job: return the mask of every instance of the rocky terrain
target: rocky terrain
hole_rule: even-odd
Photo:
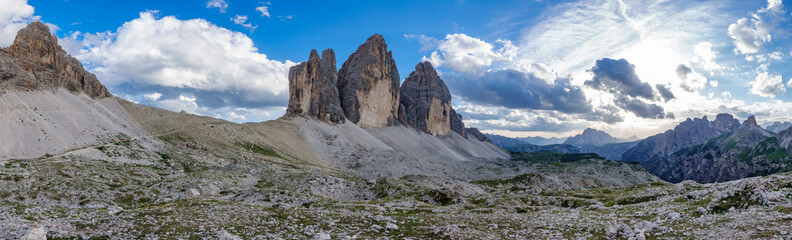
[[[289,69],[290,96],[286,116],[273,121],[239,124],[209,117],[178,113],[133,103],[112,96],[72,58],[63,52],[44,24],[36,23],[21,31],[12,48],[3,49],[0,58],[0,104],[3,117],[0,131],[0,239],[523,239],[600,238],[613,239],[747,238],[774,239],[792,237],[792,176],[787,173],[714,184],[698,184],[689,180],[675,185],[663,181],[636,164],[608,160],[591,153],[510,153],[496,146],[475,128],[466,128],[446,97],[447,88],[429,63],[419,63],[406,89],[400,89],[395,63],[382,35],[373,35],[350,56],[336,74],[334,51],[311,52],[307,61]],[[775,135],[777,148],[790,147],[792,129]],[[755,130],[755,123],[748,122],[740,128]]]
[[[657,161],[645,162],[646,168],[666,181],[677,182],[690,179],[699,182],[721,182],[753,176],[759,176],[779,172],[784,172],[792,170],[792,158],[789,153],[790,149],[788,145],[784,145],[785,141],[789,142],[789,137],[783,132],[776,135],[758,126],[754,117],[750,116],[738,129],[733,132],[723,134],[704,143],[685,148]]]
[[[732,132],[737,129],[740,125],[739,121],[729,114],[717,114],[715,121],[709,121],[705,115],[703,118],[688,119],[675,127],[663,133],[652,136],[638,142],[636,146],[624,153],[622,157],[622,161],[639,162],[650,162],[655,161],[681,149],[697,144],[703,143],[724,133]]]

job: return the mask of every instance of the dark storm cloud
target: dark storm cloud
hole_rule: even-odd
[[[639,97],[650,100],[655,98],[654,92],[650,85],[640,80],[635,71],[635,66],[631,64],[625,59],[616,60],[608,58],[604,58],[596,61],[595,65],[590,71],[595,75],[592,79],[584,82],[584,84],[593,88],[610,92],[620,96],[624,95],[632,97]]]
[[[554,110],[565,113],[589,113],[593,110],[580,88],[572,85],[568,78],[557,78],[553,84],[549,84],[543,79],[538,78],[533,74],[510,69],[490,71],[481,74],[471,74],[467,75],[455,74],[447,74],[443,76],[453,93],[466,101],[479,104],[493,106],[500,106],[511,109]]]
[[[637,116],[643,118],[660,119],[669,118],[673,119],[674,117],[673,113],[666,113],[663,107],[653,104],[642,101],[644,100],[630,98],[626,97],[622,97],[615,100],[615,104],[621,108],[627,111],[632,112]]]
[[[675,98],[674,94],[665,86],[660,84],[658,84],[655,86],[663,100],[667,102]]]

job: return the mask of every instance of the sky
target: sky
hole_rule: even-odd
[[[451,90],[454,108],[463,115],[465,124],[486,132],[515,137],[537,136],[561,137],[574,135],[589,127],[599,129],[618,137],[646,137],[669,129],[686,119],[706,116],[712,121],[717,113],[730,113],[742,120],[754,114],[761,125],[792,119],[792,78],[792,0],[728,0],[694,1],[676,0],[484,1],[462,0],[434,1],[281,1],[201,0],[194,1],[0,0],[0,47],[10,46],[17,31],[33,20],[45,22],[67,52],[81,61],[113,94],[131,101],[171,110],[216,117],[236,122],[258,122],[282,117],[288,101],[288,68],[307,59],[311,50],[335,49],[339,67],[368,36],[378,33],[384,36],[403,80],[420,61],[431,61]]]

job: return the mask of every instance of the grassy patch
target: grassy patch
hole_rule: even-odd
[[[237,143],[237,145],[241,146],[247,150],[261,155],[284,159],[284,157],[283,157],[273,149],[269,147],[263,147],[259,145],[252,143]]]

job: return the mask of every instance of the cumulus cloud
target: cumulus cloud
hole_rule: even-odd
[[[712,44],[709,42],[702,42],[694,45],[694,53],[693,62],[700,66],[704,70],[708,71],[710,75],[713,75],[715,70],[719,70],[723,68],[723,67],[716,63],[715,59],[719,53],[712,49]]]
[[[242,26],[251,30],[251,32],[255,30],[258,26],[247,22],[248,18],[246,15],[235,15],[235,17],[231,19],[234,23]]]
[[[504,45],[497,49],[491,44],[476,38],[471,37],[464,34],[450,34],[438,44],[437,51],[431,53],[430,57],[424,57],[423,61],[430,61],[434,66],[441,67],[446,67],[458,72],[469,73],[476,73],[480,72],[486,67],[490,66],[495,62],[507,60],[507,57],[503,55],[513,52],[513,45],[507,41],[498,41]]]
[[[155,101],[159,100],[162,96],[162,94],[158,92],[153,92],[155,93],[144,94],[144,98],[149,101]]]
[[[226,12],[225,11],[228,7],[228,3],[224,0],[210,0],[206,2],[206,8],[216,8],[222,13]]]
[[[181,20],[171,16],[157,18],[150,12],[142,12],[138,18],[125,23],[114,32],[108,32],[92,34],[74,33],[61,41],[69,52],[83,62],[89,70],[97,74],[102,83],[108,85],[112,92],[128,91],[133,94],[136,88],[159,92],[170,97],[163,97],[162,104],[173,108],[179,107],[212,116],[211,112],[217,109],[244,106],[248,108],[262,108],[274,106],[285,106],[288,99],[288,68],[295,64],[289,61],[282,62],[268,59],[266,55],[259,53],[252,40],[244,34],[219,27],[202,19]],[[199,108],[186,108],[194,104],[209,108],[204,111]]]
[[[647,99],[654,99],[655,96],[651,86],[647,83],[641,81],[635,71],[635,66],[631,64],[625,59],[621,59],[617,60],[608,58],[604,58],[596,61],[595,66],[590,70],[594,75],[592,79],[584,82],[584,84],[595,89],[607,91],[619,95],[626,95],[632,97],[639,97]]]
[[[656,84],[655,87],[658,91],[663,100],[667,102],[675,98],[674,94],[669,90],[667,86],[660,84]]]
[[[592,107],[587,101],[580,88],[571,84],[569,79],[565,78],[556,79],[553,84],[549,84],[544,80],[537,77],[532,73],[509,69],[487,71],[482,74],[444,74],[443,78],[447,79],[447,83],[454,93],[466,101],[481,104],[493,106],[500,106],[513,109],[555,110],[566,113],[588,113],[592,111]]]
[[[31,22],[40,20],[40,16],[34,16],[34,8],[27,4],[27,0],[4,0],[0,9],[0,47],[7,47],[12,44],[17,33],[21,29],[27,26]]]
[[[752,60],[755,59],[759,63],[768,62],[772,60],[781,61],[783,61],[783,53],[779,52],[780,51],[776,51],[768,54],[757,54],[754,58],[753,56]]]
[[[784,20],[786,11],[783,8],[783,4],[781,0],[768,0],[768,6],[763,8],[751,14],[750,18],[740,18],[737,22],[730,25],[728,29],[728,34],[734,41],[735,47],[735,53],[748,54],[757,53],[764,44],[772,41],[772,35],[779,23]]]
[[[680,85],[684,90],[691,92],[699,91],[705,87],[707,83],[707,78],[703,75],[699,73],[694,71],[689,67],[683,64],[677,65],[676,71],[677,75],[682,81]]]
[[[782,93],[786,91],[786,90],[782,81],[782,76],[780,75],[771,74],[767,72],[761,72],[756,78],[755,80],[749,83],[751,86],[750,93],[764,97],[773,98]]]

